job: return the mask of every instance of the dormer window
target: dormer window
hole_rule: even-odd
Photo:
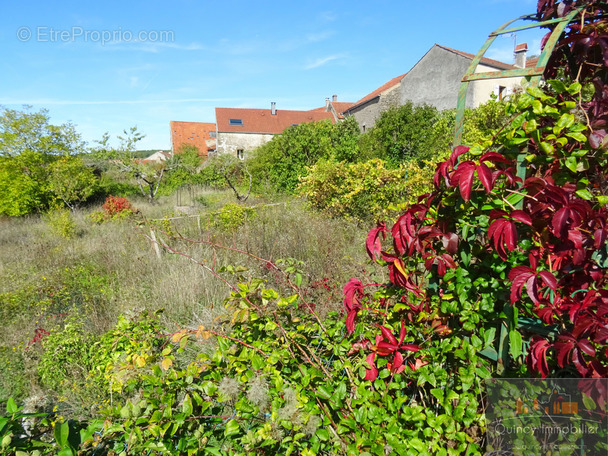
[[[243,126],[243,120],[241,119],[229,119],[229,125],[232,126]]]

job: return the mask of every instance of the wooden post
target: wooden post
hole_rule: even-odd
[[[154,231],[152,228],[150,229],[152,242],[157,258],[160,259],[162,258],[161,252],[159,247],[158,242]]]

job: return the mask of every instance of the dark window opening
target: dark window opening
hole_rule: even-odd
[[[234,126],[242,126],[243,124],[243,120],[241,119],[229,119],[229,125]]]

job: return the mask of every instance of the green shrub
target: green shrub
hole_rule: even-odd
[[[63,329],[51,331],[42,342],[43,352],[38,364],[38,372],[41,384],[61,395],[76,388],[80,388],[86,378],[90,363],[89,347],[92,340],[91,334],[85,328],[81,317],[75,314],[67,319]]]
[[[73,238],[77,232],[75,220],[70,210],[66,208],[56,208],[46,213],[46,220],[48,225],[54,233],[67,239]]]
[[[384,160],[374,159],[367,162],[351,164],[344,162],[320,161],[309,169],[307,175],[302,178],[298,191],[302,195],[306,197],[309,203],[313,208],[324,211],[333,216],[341,216],[364,220],[371,220],[388,216],[391,211],[389,205],[401,203],[406,197],[407,188],[404,166],[396,169],[386,169]]]
[[[232,232],[236,230],[249,220],[255,219],[258,215],[254,208],[248,207],[235,203],[226,203],[220,211],[211,214],[211,225],[219,228],[225,231]]]

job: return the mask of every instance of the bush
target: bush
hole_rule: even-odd
[[[69,239],[76,235],[76,224],[70,210],[65,208],[56,208],[46,214],[46,219],[47,223],[53,232],[60,236]]]
[[[335,125],[328,121],[324,121],[305,123],[287,128],[281,135],[276,136],[268,143],[256,149],[252,158],[248,162],[248,168],[253,176],[254,183],[259,189],[268,186],[276,191],[292,193],[296,190],[299,180],[306,172],[307,167],[314,165],[319,159],[337,159],[350,158],[357,155],[356,142],[359,133],[354,120]]]
[[[137,212],[133,207],[129,200],[125,197],[119,197],[110,195],[106,198],[105,203],[102,205],[103,211],[96,211],[90,214],[89,217],[94,223],[101,223],[105,221],[125,219],[132,216]]]
[[[405,198],[407,189],[404,167],[390,170],[386,169],[384,161],[377,159],[362,163],[350,164],[344,162],[320,161],[309,169],[307,175],[303,177],[298,189],[299,193],[307,198],[308,202],[313,208],[324,211],[333,216],[341,216],[354,218],[360,220],[372,220],[388,216],[391,211],[388,206],[401,202]]]
[[[372,129],[362,135],[359,144],[362,159],[378,158],[387,162],[390,167],[397,167],[404,162],[412,160],[418,161],[435,159],[449,151],[453,134],[454,114],[449,112],[441,113],[433,107],[425,105],[418,106],[410,102],[398,107],[392,107],[382,113]]]
[[[219,228],[224,231],[233,232],[243,225],[246,221],[251,220],[257,217],[257,213],[255,209],[234,203],[226,203],[220,211],[211,214],[211,225]]]

